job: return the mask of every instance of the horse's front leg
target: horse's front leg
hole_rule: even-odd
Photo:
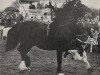
[[[30,71],[30,67],[29,69],[30,65],[30,58],[27,54],[31,49],[31,44],[30,46],[26,45],[25,45],[22,43],[21,42],[18,48],[19,53],[20,51],[22,61],[21,62],[18,68],[22,71],[25,70],[26,70]]]
[[[57,75],[64,75],[62,72],[61,68],[62,62],[62,51],[58,50],[57,51],[57,64],[58,62],[57,71]]]

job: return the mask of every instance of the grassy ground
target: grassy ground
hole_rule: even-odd
[[[31,68],[30,72],[26,71],[21,72],[21,71],[18,70],[18,65],[20,64],[21,58],[19,52],[16,50],[10,51],[6,53],[4,52],[5,50],[5,42],[4,40],[0,40],[0,75],[56,75],[56,69],[57,65],[56,58],[56,51],[48,51],[40,50],[37,48],[32,48],[32,50],[27,54],[30,56],[31,60],[31,64],[30,68]],[[79,61],[77,61],[71,60],[70,55],[68,55],[67,58],[63,58],[62,70],[65,74],[66,75],[89,75],[91,74],[88,74],[85,68],[85,66],[83,62]],[[89,52],[88,55],[88,59],[91,65],[95,69],[93,73],[91,75],[100,75],[100,54],[94,53],[90,54]]]

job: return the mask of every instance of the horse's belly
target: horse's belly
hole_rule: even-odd
[[[45,41],[41,41],[36,44],[37,47],[44,50],[54,50],[53,44],[52,40],[50,43],[46,38]]]
[[[51,50],[55,50],[51,47],[50,47],[46,44],[42,44],[37,46],[39,49],[51,51]]]

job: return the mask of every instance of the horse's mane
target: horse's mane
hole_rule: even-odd
[[[71,3],[65,4],[63,8],[58,9],[56,12],[56,19],[64,18],[69,11],[70,10],[71,10],[72,1]]]
[[[74,3],[75,4],[77,0],[74,0],[70,2],[65,4],[63,7],[64,8],[60,8],[55,11],[56,19],[55,17],[53,24],[52,22],[51,27],[54,26],[52,27],[57,26],[59,26],[57,25],[62,23],[68,25],[72,25],[70,24],[76,22],[76,19],[78,15],[77,16],[78,12],[77,14],[75,9],[77,8],[74,7]],[[66,23],[63,22],[67,21],[66,22]]]
[[[53,28],[54,26],[58,26],[59,25],[59,22],[61,24],[63,23],[63,24],[66,24],[68,26],[68,25],[72,25],[76,23],[78,18],[85,16],[86,12],[91,12],[91,10],[83,4],[81,3],[80,0],[74,0],[68,3],[67,3],[63,6],[64,7],[57,10],[55,14],[56,14],[56,17],[54,21],[51,25],[53,25]],[[65,21],[66,23],[64,23]],[[52,26],[51,27],[52,27]]]

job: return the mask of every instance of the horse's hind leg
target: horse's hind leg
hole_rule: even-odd
[[[20,47],[19,45],[18,50],[20,52],[22,61],[21,62],[19,66],[19,69],[22,70],[28,70],[30,68],[28,68],[30,65],[30,59],[28,55],[26,54],[31,50],[32,46],[33,45],[29,45],[24,43],[20,43]]]

